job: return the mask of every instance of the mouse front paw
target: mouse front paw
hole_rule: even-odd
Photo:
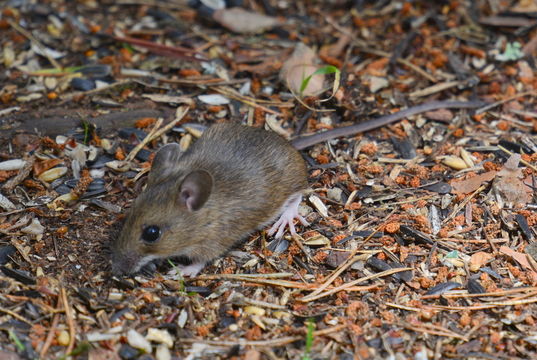
[[[270,237],[276,232],[275,238],[281,238],[285,231],[286,227],[289,227],[290,232],[292,236],[296,236],[296,232],[294,224],[294,219],[298,219],[303,226],[309,226],[309,223],[300,215],[298,211],[302,196],[301,194],[295,194],[287,200],[283,207],[282,206],[283,211],[279,218],[272,226],[267,232]]]
[[[172,271],[177,275],[178,272],[183,277],[194,277],[198,275],[200,271],[204,268],[206,263],[204,262],[196,262],[189,265],[176,265]]]

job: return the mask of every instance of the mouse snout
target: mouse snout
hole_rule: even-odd
[[[114,275],[121,275],[130,274],[136,272],[140,267],[140,255],[132,251],[122,253],[113,253],[111,258],[112,266],[112,271]]]

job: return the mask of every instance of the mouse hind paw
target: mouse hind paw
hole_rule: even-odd
[[[267,232],[270,237],[275,234],[275,238],[281,238],[285,231],[286,227],[289,227],[290,232],[292,236],[296,236],[296,230],[294,224],[294,219],[298,219],[303,226],[309,226],[309,223],[300,215],[298,211],[302,196],[301,194],[295,194],[287,200],[283,207],[282,206],[283,211],[278,219]]]

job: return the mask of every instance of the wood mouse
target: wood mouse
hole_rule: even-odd
[[[182,274],[186,276],[195,276],[210,261],[224,254],[237,242],[256,230],[263,228],[279,216],[279,220],[269,229],[269,235],[276,233],[277,238],[282,236],[287,225],[295,235],[293,221],[296,217],[304,226],[309,225],[298,213],[298,206],[307,187],[307,168],[302,156],[285,139],[273,132],[237,124],[228,123],[213,125],[205,131],[199,139],[183,153],[177,144],[166,144],[156,153],[145,189],[134,202],[128,213],[120,236],[112,243],[112,271],[116,274],[131,274],[137,272],[142,266],[155,259],[182,255],[192,261],[191,265],[180,267]]]
[[[305,227],[309,224],[298,213],[298,206],[307,187],[307,170],[304,160],[297,150],[337,137],[352,135],[384,126],[411,115],[443,108],[474,108],[484,105],[479,101],[433,101],[354,125],[334,129],[309,136],[301,136],[289,142],[275,133],[256,128],[230,123],[213,125],[185,152],[181,152],[178,144],[166,144],[156,153],[146,188],[135,201],[128,212],[121,234],[112,244],[112,270],[116,275],[136,273],[142,266],[155,259],[182,255],[192,261],[191,265],[180,267],[184,276],[195,276],[210,261],[224,254],[237,242],[256,230],[263,228],[279,216],[279,220],[269,229],[269,235],[276,233],[276,238],[280,238],[288,225],[291,234],[295,234],[293,221],[296,217]]]

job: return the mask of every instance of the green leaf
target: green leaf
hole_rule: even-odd
[[[335,88],[336,90],[339,85],[340,70],[334,66],[330,65],[317,69],[315,72],[303,79],[302,83],[301,84],[300,91],[301,95],[307,87],[310,81],[313,76],[318,75],[336,74],[336,77],[337,81],[334,81],[334,90]],[[336,85],[337,82],[337,87]]]

